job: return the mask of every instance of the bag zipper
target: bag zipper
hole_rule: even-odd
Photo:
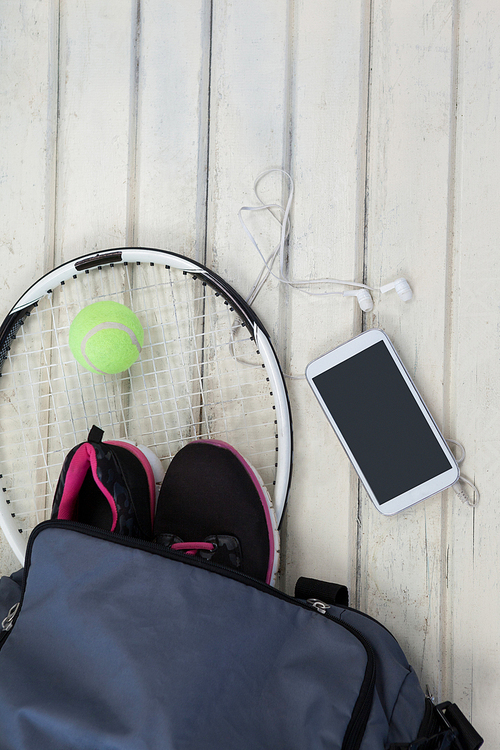
[[[427,738],[437,733],[441,728],[441,721],[435,705],[430,697],[426,695],[425,700],[425,706],[424,715],[418,733],[417,738]]]
[[[371,708],[375,683],[375,655],[371,644],[361,632],[351,625],[328,613],[330,605],[317,599],[312,599],[305,601],[294,598],[265,583],[246,574],[237,572],[233,569],[217,563],[206,561],[201,562],[180,552],[173,551],[160,544],[146,540],[123,536],[81,523],[56,519],[44,521],[35,527],[29,538],[26,551],[23,583],[20,601],[12,607],[2,624],[2,632],[0,636],[0,650],[13,629],[22,608],[34,541],[43,530],[49,528],[59,528],[73,531],[128,547],[151,552],[160,556],[202,569],[209,569],[237,581],[244,583],[272,596],[309,611],[315,611],[353,634],[363,646],[367,655],[367,661],[364,678],[344,736],[341,750],[358,750],[365,732]],[[7,625],[5,629],[3,623]]]
[[[23,596],[23,591],[21,595],[21,600],[11,607],[6,617],[2,620],[0,630],[0,651],[3,646],[8,636],[14,625],[18,615],[20,608]]]
[[[3,632],[7,632],[12,629],[13,623],[14,620],[20,605],[20,601],[12,606],[9,610],[8,614],[2,621],[1,625],[1,629]]]
[[[372,670],[370,687],[363,696],[361,690],[351,717],[351,719],[347,728],[342,746],[342,750],[352,750],[359,747],[365,731],[371,707],[373,692],[375,681],[375,669]],[[328,615],[328,611],[331,607],[331,605],[315,598],[311,598],[306,600],[317,612],[328,617],[337,622],[344,622],[332,616]],[[358,630],[351,626],[349,628],[363,643],[364,637]],[[367,640],[365,647],[368,646],[373,657],[373,651],[370,643]],[[359,713],[362,717],[361,723],[359,720]]]

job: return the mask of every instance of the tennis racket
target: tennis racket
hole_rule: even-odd
[[[50,516],[54,492],[65,455],[77,444],[85,441],[93,423],[105,430],[105,440],[129,439],[148,447],[160,458],[164,471],[177,451],[188,442],[200,438],[221,439],[231,444],[255,467],[271,497],[279,524],[284,510],[291,476],[292,446],[291,415],[283,376],[269,337],[250,307],[228,283],[200,263],[170,252],[143,248],[121,248],[86,255],[59,266],[36,282],[19,300],[0,327],[0,522],[5,536],[21,563],[31,528]],[[115,300],[133,309],[145,330],[141,357],[125,372],[112,376],[86,371],[75,360],[68,346],[69,324],[83,307],[98,300]]]

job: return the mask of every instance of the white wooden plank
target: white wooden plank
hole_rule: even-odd
[[[439,426],[446,432],[448,425],[445,379],[447,355],[447,283],[449,142],[452,107],[453,3],[412,2],[396,5],[377,0],[373,3],[370,87],[367,236],[367,282],[375,287],[403,275],[413,284],[414,298],[410,303],[401,302],[394,292],[378,300],[372,314],[367,314],[367,327],[380,327],[389,334]],[[443,653],[441,641],[446,602],[444,567],[447,552],[441,518],[452,500],[446,492],[390,519],[379,514],[363,491],[360,506],[359,606],[382,622],[395,634],[424,685],[428,684],[433,692],[440,695]]]
[[[458,89],[455,197],[452,316],[451,405],[453,432],[464,444],[467,454],[462,473],[475,481],[481,492],[480,503],[474,511],[456,499],[450,514],[448,582],[450,604],[449,637],[454,649],[447,679],[447,691],[472,718],[485,743],[484,748],[497,747],[500,736],[498,663],[500,646],[498,624],[500,617],[500,556],[499,552],[500,514],[497,497],[497,481],[500,465],[500,441],[498,414],[500,387],[498,287],[500,283],[498,180],[500,161],[497,124],[500,113],[500,10],[497,3],[485,0],[477,5],[464,5],[461,11],[457,84]]]
[[[0,315],[2,319],[24,291],[42,274],[51,260],[52,247],[53,207],[51,196],[53,180],[56,107],[55,73],[57,64],[58,17],[49,2],[40,2],[27,7],[14,3],[3,4],[0,31],[0,112],[2,135],[0,146],[1,175],[0,180],[0,259],[2,266],[2,276],[0,282]],[[1,534],[0,543],[0,574],[8,573],[20,567]]]
[[[242,206],[255,204],[253,193],[253,181],[263,170],[283,165],[287,120],[287,46],[288,32],[286,3],[281,0],[271,3],[260,0],[254,3],[227,3],[222,0],[214,2],[213,14],[209,150],[209,205],[207,263],[229,281],[243,296],[247,295],[262,266],[261,262],[239,223],[238,212]],[[270,331],[275,332],[278,310],[276,284],[271,280],[258,299],[256,310]],[[260,213],[255,220],[248,219],[249,227],[256,233],[266,255],[280,238],[276,223]],[[281,182],[272,181],[268,189],[263,190],[264,199],[281,199]]]
[[[125,245],[132,230],[127,226],[130,172],[130,142],[135,143],[135,114],[133,93],[135,82],[135,53],[137,33],[137,9],[135,0],[110,0],[80,0],[62,9],[60,25],[59,98],[56,195],[57,204],[56,225],[57,263],[93,250]]]
[[[264,169],[282,166],[287,127],[287,4],[281,0],[271,3],[259,0],[251,4],[218,2],[213,3],[213,24],[210,99],[207,250],[206,264],[231,283],[242,296],[247,296],[262,267],[262,263],[239,222],[238,211],[244,205],[255,205],[253,181]],[[279,352],[282,344],[278,334],[279,328],[280,292],[275,281],[270,280],[254,304],[254,308],[271,335]],[[272,218],[260,213],[247,221],[267,256],[279,240],[277,225]],[[262,190],[263,199],[275,201],[281,199],[282,182],[271,177]]]
[[[2,136],[0,143],[0,161],[1,165],[0,194],[1,227],[0,248],[2,267],[2,293],[0,301],[0,315],[4,316],[23,292],[43,271],[50,250],[51,206],[45,191],[50,190],[53,161],[54,130],[56,111],[53,74],[57,63],[57,16],[51,12],[50,3],[38,3],[28,11],[10,2],[2,10],[1,40],[0,89]]]
[[[138,62],[138,86],[136,178],[135,189],[136,213],[136,228],[134,244],[164,248],[202,260],[205,247],[207,173],[209,77],[211,26],[210,4],[199,0],[184,2],[150,0],[141,3],[141,13]]]
[[[291,159],[296,188],[290,254],[291,275],[297,279],[330,277],[361,282],[364,233],[364,205],[368,39],[369,20],[363,3],[315,2],[304,0],[295,4],[291,37],[293,73],[291,80],[292,122]],[[287,588],[292,591],[297,578],[302,575],[348,584],[355,583],[357,486],[349,461],[305,380],[292,380],[289,384],[295,426],[294,475],[286,529],[286,570]],[[361,312],[356,300],[338,295],[314,297],[292,290],[283,311],[287,318],[287,360],[292,374],[304,375],[306,364],[361,331]],[[349,288],[327,285],[319,290],[341,292]]]

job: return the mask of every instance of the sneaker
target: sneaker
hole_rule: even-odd
[[[279,538],[275,516],[268,493],[256,471],[233,447],[221,441],[211,440],[198,440],[185,445],[172,460],[161,487],[154,524],[154,534],[156,541],[173,549],[233,568],[243,573],[271,584],[275,582],[279,557]]]
[[[89,433],[87,441],[74,447],[65,459],[56,489],[51,518],[77,521],[120,534],[145,539],[151,539],[156,500],[156,483],[161,481],[162,473],[160,461],[151,451],[143,446],[139,447],[129,441],[102,441],[103,431],[94,425]]]

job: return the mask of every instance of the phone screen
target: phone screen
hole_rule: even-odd
[[[440,446],[421,410],[384,343],[380,341],[314,377],[313,381],[378,501],[382,504],[450,469],[452,465]]]

